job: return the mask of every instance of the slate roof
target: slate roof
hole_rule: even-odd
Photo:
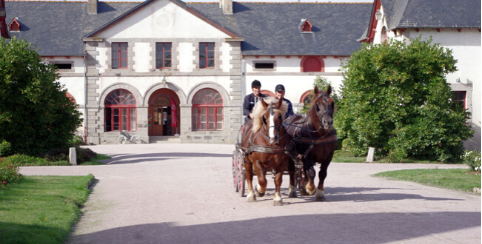
[[[87,12],[87,2],[19,2],[5,1],[7,14],[6,21],[8,25],[16,16],[21,25],[20,32],[9,32],[11,37],[15,36],[19,39],[25,39],[34,44],[39,48],[39,54],[42,56],[84,56],[84,46],[82,37],[123,13],[139,4],[140,3],[126,3],[98,2],[98,15],[89,15]]]
[[[233,2],[233,15],[224,15],[218,3],[188,3],[187,5],[220,25],[246,39],[242,44],[242,55],[333,55],[338,56],[349,55],[361,47],[357,39],[363,32],[368,23],[372,5],[364,3],[340,3],[336,4],[330,3],[247,3]],[[308,19],[313,26],[312,33],[301,33],[300,23],[302,19]]]
[[[402,28],[481,28],[481,0],[439,0],[435,1],[419,0],[381,0],[381,3],[387,17],[389,29]]]
[[[348,4],[314,3],[233,3],[233,15],[224,15],[218,3],[186,3],[176,0],[171,0],[182,7],[187,6],[198,14],[225,29],[245,39],[242,45],[242,55],[331,55],[340,56],[349,55],[360,47],[360,43],[356,40],[367,26],[372,5],[364,3]],[[98,31],[121,18],[153,1],[149,0],[142,3],[133,3],[99,2],[97,15],[88,15],[86,2],[6,2],[7,16],[7,24],[16,16],[21,25],[21,32],[10,32],[11,36],[27,40],[38,46],[40,56],[81,56],[85,53],[82,38]],[[300,23],[302,19],[308,19],[313,26],[311,33],[301,33]]]

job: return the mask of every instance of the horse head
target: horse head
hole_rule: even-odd
[[[332,90],[330,85],[326,91],[320,90],[315,85],[314,92],[314,98],[311,105],[311,109],[310,114],[318,119],[318,130],[322,128],[325,130],[331,130],[333,127],[334,102],[334,100],[330,96]]]
[[[258,132],[261,128],[265,128],[269,141],[270,145],[279,143],[280,136],[280,132],[282,128],[282,122],[285,114],[287,110],[287,104],[281,100],[274,98],[268,97],[270,98],[263,99],[258,103],[253,111],[254,116],[253,127],[253,132]]]

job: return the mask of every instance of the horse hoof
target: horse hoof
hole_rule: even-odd
[[[319,196],[315,198],[315,201],[320,202],[327,202],[327,199],[323,196]]]
[[[297,198],[298,197],[296,191],[292,191],[289,195],[289,198]]]
[[[249,202],[256,202],[257,201],[255,196],[251,196],[253,197],[248,197],[247,200]]]
[[[277,201],[272,202],[275,203],[272,205],[277,206],[282,206],[283,204],[281,200]]]
[[[257,188],[259,187],[257,186],[258,187],[254,187],[254,189],[253,189],[257,197],[262,197],[266,194],[264,193],[259,192]]]
[[[309,196],[309,195],[305,189],[301,188],[300,191],[300,195],[303,196]]]

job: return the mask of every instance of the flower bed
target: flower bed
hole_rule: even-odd
[[[2,158],[0,158],[0,189],[6,189],[9,184],[17,181],[22,178],[22,174],[18,173],[19,168],[18,164],[12,164]]]
[[[481,152],[477,151],[478,150],[475,150],[471,151],[465,151],[464,155],[462,157],[464,164],[466,164],[472,169],[470,170],[481,172]]]

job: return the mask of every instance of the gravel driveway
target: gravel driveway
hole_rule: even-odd
[[[425,186],[416,183],[396,181],[373,177],[377,172],[415,168],[461,168],[465,165],[379,164],[332,163],[329,168],[325,191],[328,202],[314,202],[312,197],[287,198],[288,177],[284,176],[282,190],[284,205],[280,207],[273,206],[274,182],[269,178],[267,195],[251,204],[234,192],[231,171],[231,156],[235,146],[211,144],[144,144],[140,145],[102,145],[90,147],[93,151],[111,156],[105,165],[87,166],[22,167],[20,172],[25,175],[86,175],[92,173],[97,180],[83,210],[83,215],[75,227],[69,243],[425,243],[481,243],[481,199],[479,195]]]

